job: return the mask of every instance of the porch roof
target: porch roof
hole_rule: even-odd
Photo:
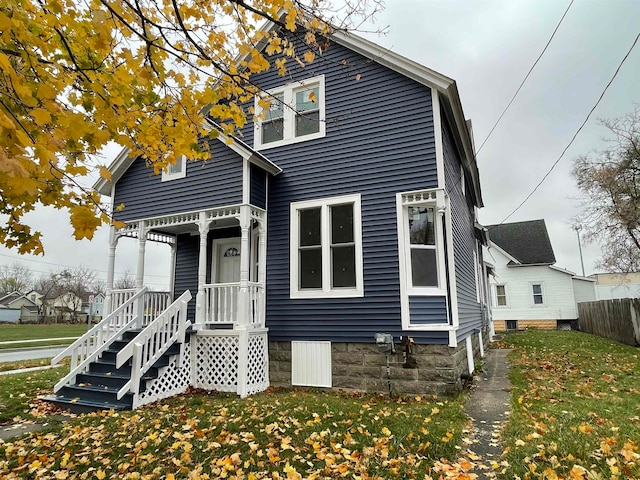
[[[274,176],[282,172],[281,168],[262,154],[258,152],[236,137],[230,137],[221,132],[219,126],[209,119],[207,119],[207,128],[216,130],[218,133],[217,139],[229,148],[238,154],[243,158]],[[112,192],[112,187],[124,174],[135,160],[136,156],[129,156],[130,150],[124,147],[109,166],[108,169],[111,174],[111,181],[101,177],[93,186],[95,190],[104,195],[111,196]]]

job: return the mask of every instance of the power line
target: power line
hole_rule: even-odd
[[[631,46],[616,69],[612,77],[605,87],[594,106],[590,110],[585,119],[577,130],[568,144],[550,168],[536,186],[516,208],[500,222],[501,225],[522,207],[537,190],[551,173],[563,157],[587,122],[603,98],[608,89],[615,79],[625,62],[640,39],[640,34],[638,34]]]
[[[515,93],[494,124],[489,133],[477,150],[476,155],[480,152],[505,114],[512,104],[535,67],[538,63],[546,51],[572,5],[575,0],[571,0],[569,4],[554,30],[552,34],[541,53],[533,64],[517,89]]]

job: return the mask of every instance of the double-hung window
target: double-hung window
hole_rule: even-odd
[[[496,298],[496,302],[497,306],[507,306],[506,286],[504,285],[497,285],[495,286]]]
[[[325,99],[324,76],[318,76],[299,82],[290,83],[283,87],[270,90],[264,95],[256,98],[255,111],[258,118],[254,132],[254,147],[259,150],[317,138],[325,137]]]
[[[175,163],[168,163],[164,170],[162,172],[162,180],[163,182],[177,179],[186,177],[186,165],[187,161],[186,156],[183,155],[175,158]]]
[[[398,224],[401,271],[405,277],[409,295],[442,295],[446,293],[443,227],[442,213],[444,209],[444,192],[440,190],[431,190],[421,192],[398,194]]]
[[[532,284],[533,301],[534,305],[544,305],[544,301],[543,290],[542,284]]]
[[[291,277],[290,290],[292,298],[345,297],[354,297],[363,296],[362,244],[360,195],[349,195],[324,199],[291,203],[291,218],[290,273]]]

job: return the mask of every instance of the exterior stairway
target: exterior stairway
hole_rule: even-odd
[[[183,364],[190,334],[190,322],[186,319],[188,302],[191,298],[189,291],[185,292],[168,307],[155,315],[147,294],[147,288],[142,288],[114,310],[98,324],[70,345],[51,361],[53,366],[66,356],[71,356],[71,371],[54,386],[54,395],[43,399],[78,413],[106,409],[122,410],[133,409],[145,404],[183,391],[188,384],[189,370],[175,368]]]
[[[63,386],[56,394],[42,399],[78,414],[101,410],[128,410],[133,408],[133,396],[131,392],[125,394],[121,399],[117,398],[118,391],[131,379],[132,359],[122,366],[116,369],[116,355],[124,348],[140,333],[143,329],[133,329],[123,333],[122,337],[114,342],[103,352],[99,358],[89,363],[87,373],[78,373],[74,383]],[[169,365],[172,356],[180,354],[180,344],[174,343],[149,369],[140,379],[139,392],[143,392],[147,386],[147,382],[158,378],[161,369]],[[189,340],[190,331],[186,331],[185,341]]]

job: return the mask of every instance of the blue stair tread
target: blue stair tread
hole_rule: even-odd
[[[100,409],[127,410],[131,408],[130,404],[115,402],[90,400],[77,397],[71,397],[60,395],[54,395],[46,397],[42,397],[42,400],[62,406],[67,406],[71,408],[76,407],[87,407],[91,409]]]

